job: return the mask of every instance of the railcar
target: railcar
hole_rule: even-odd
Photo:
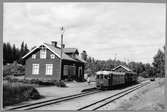
[[[110,78],[110,71],[98,71],[96,74],[96,85],[98,89],[102,89],[103,87],[103,89],[108,88],[108,85],[110,81],[111,76]]]
[[[115,86],[129,84],[133,83],[137,81],[137,75],[133,72],[122,72],[106,71],[98,71],[96,74],[96,87],[99,89],[110,89]]]
[[[137,74],[133,72],[126,72],[125,79],[126,84],[131,84],[137,82]]]

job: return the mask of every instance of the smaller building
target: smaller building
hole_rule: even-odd
[[[131,69],[125,66],[121,65],[118,66],[112,69],[112,71],[119,72],[133,72]]]
[[[58,46],[56,41],[52,41],[52,43],[51,44],[45,43],[35,48],[28,53],[23,57],[23,59],[25,62],[25,68],[26,70],[25,75],[26,73],[25,78],[35,79],[44,80],[73,80],[80,81],[84,80],[84,72],[85,62],[84,60],[80,58],[78,50],[75,48],[65,48],[65,45],[63,45],[63,49],[62,58],[61,60],[61,48]]]

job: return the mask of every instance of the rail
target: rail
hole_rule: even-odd
[[[94,94],[102,91],[100,90],[93,90],[95,91],[85,92],[84,92],[77,94],[67,96],[53,99],[48,100],[34,103],[23,105],[18,106],[7,109],[5,110],[28,110],[41,107],[44,106],[53,104],[69,100],[81,97],[88,95]]]
[[[77,109],[78,111],[83,110],[93,110],[93,111],[98,109],[116,100],[134,91],[142,87],[148,85],[146,84],[150,84],[150,82],[146,82],[146,83],[141,84],[134,87],[130,88],[126,90],[124,90],[120,92],[106,98],[102,99],[98,101],[88,105],[81,108]]]

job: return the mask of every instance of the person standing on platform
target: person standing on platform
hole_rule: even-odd
[[[87,76],[87,82],[89,86],[90,84],[90,75]]]

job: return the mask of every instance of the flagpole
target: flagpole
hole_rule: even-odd
[[[60,75],[62,78],[62,66],[63,54],[63,37],[64,29],[62,25],[61,30],[61,50],[60,63]]]

